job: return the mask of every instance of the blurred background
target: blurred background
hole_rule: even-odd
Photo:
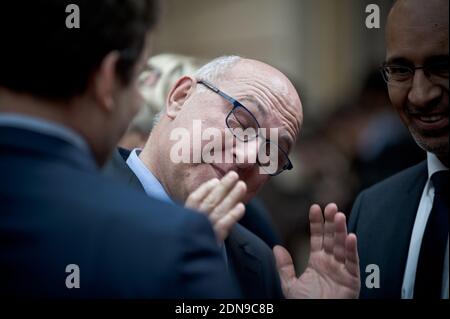
[[[424,159],[424,155],[411,139],[390,104],[385,84],[378,70],[384,58],[384,25],[393,0],[191,0],[166,0],[163,9],[163,16],[154,43],[154,55],[162,53],[182,54],[195,57],[196,61],[205,62],[218,56],[231,54],[261,60],[279,69],[289,77],[296,87],[302,100],[304,109],[304,124],[297,144],[290,156],[295,168],[272,179],[259,195],[260,200],[265,204],[282,242],[294,256],[298,273],[302,271],[306,265],[309,252],[309,240],[308,210],[312,203],[323,205],[331,201],[337,203],[339,208],[348,215],[358,192],[382,179]],[[367,29],[365,23],[368,14],[365,10],[368,4],[377,4],[380,9],[380,29]]]

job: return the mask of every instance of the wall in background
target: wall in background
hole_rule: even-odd
[[[379,64],[384,57],[384,22],[393,0],[214,0],[166,0],[164,8],[164,15],[157,35],[155,53],[168,52],[188,54],[208,59],[225,54],[236,54],[261,60],[273,65],[288,75],[297,87],[304,104],[307,116],[319,120],[335,108],[343,105],[358,92],[362,79],[370,69]],[[368,3],[379,4],[381,11],[381,28],[368,30],[365,26],[365,8]]]

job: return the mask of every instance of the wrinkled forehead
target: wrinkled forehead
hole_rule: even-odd
[[[266,129],[268,133],[270,129],[278,129],[279,139],[286,149],[290,149],[295,142],[300,129],[302,118],[301,102],[296,91],[288,80],[283,79],[276,76],[268,77],[257,75],[248,74],[237,78],[223,86],[230,92],[227,92],[240,102],[253,113],[262,129]]]
[[[230,72],[228,78],[229,82],[233,83],[238,94],[245,97],[250,100],[254,99],[258,100],[263,99],[268,99],[276,105],[290,109],[300,115],[301,111],[301,103],[297,92],[290,80],[282,73],[273,67],[257,61],[248,62],[244,62],[238,63]]]

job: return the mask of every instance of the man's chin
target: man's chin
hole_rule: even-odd
[[[446,134],[441,134],[438,136],[424,136],[420,134],[414,133],[412,134],[414,139],[419,146],[424,150],[436,154],[437,156],[448,155],[449,149],[449,140],[448,129]]]

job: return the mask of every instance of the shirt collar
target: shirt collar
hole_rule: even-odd
[[[150,170],[149,170],[138,156],[142,149],[133,149],[128,158],[126,162],[129,167],[137,177],[144,189],[147,195],[163,201],[170,203],[174,203],[167,193],[162,185],[159,181]]]
[[[448,168],[438,159],[436,155],[430,152],[427,152],[427,161],[428,175],[428,179],[430,179],[433,174],[439,171],[448,170]]]

